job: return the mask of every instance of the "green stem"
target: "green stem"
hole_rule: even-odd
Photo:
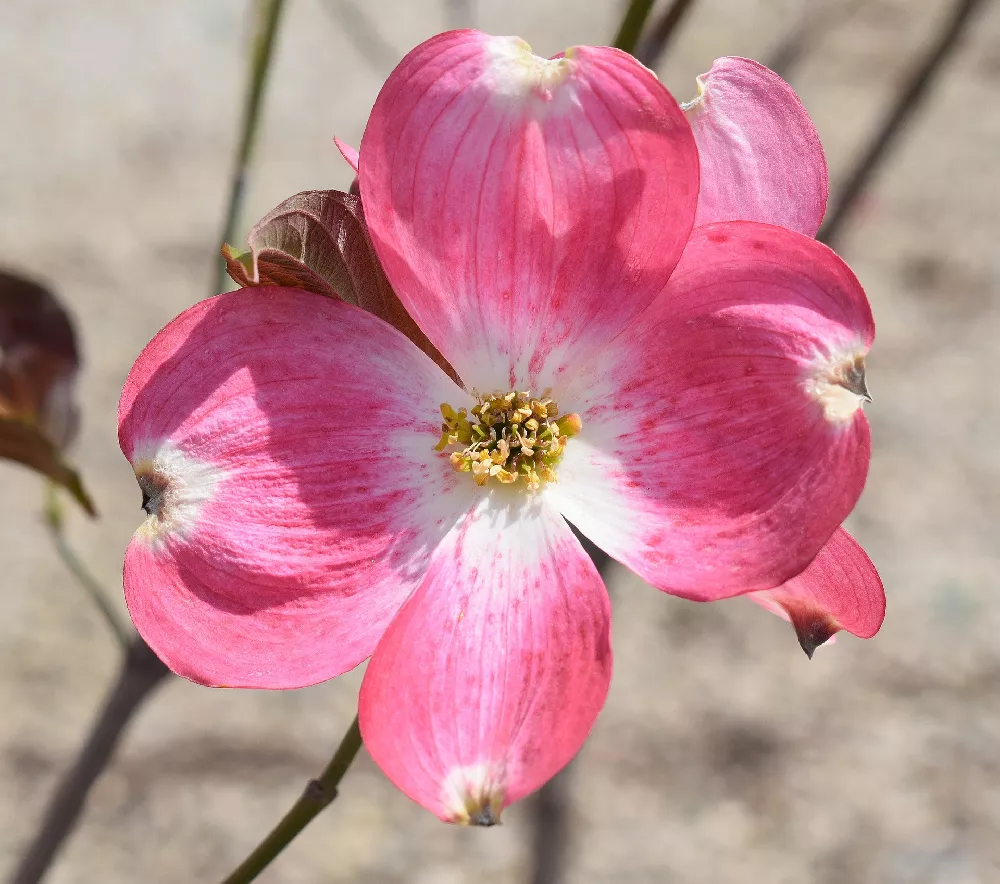
[[[655,0],[632,0],[623,19],[613,46],[633,55],[646,21],[654,5]]]
[[[259,0],[259,9],[244,107],[227,211],[218,242],[219,247],[235,238],[235,231],[242,208],[249,165],[251,161],[259,123],[263,92],[270,66],[280,16],[285,4],[283,0]],[[211,294],[219,293],[227,287],[227,276],[225,264],[216,252],[215,258],[219,263],[218,273]]]
[[[239,867],[224,880],[222,884],[247,884],[255,879],[307,825],[317,815],[337,797],[337,788],[363,744],[356,716],[330,762],[319,778],[310,781],[300,797],[284,817]]]
[[[64,564],[98,609],[106,623],[113,633],[123,650],[127,650],[133,639],[132,631],[122,624],[99,581],[95,578],[67,541],[63,529],[62,509],[55,486],[49,483],[46,487],[45,521],[57,553]]]

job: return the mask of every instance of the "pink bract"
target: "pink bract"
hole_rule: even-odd
[[[698,78],[699,96],[684,106],[698,145],[701,173],[697,225],[737,219],[767,222],[815,237],[824,218],[828,194],[828,172],[825,157],[813,123],[792,88],[776,74],[753,60],[733,57],[716,59],[708,73]],[[867,639],[877,632],[885,613],[885,598],[880,579],[870,559],[845,531],[839,530],[808,569],[775,592],[750,596],[756,601],[793,622],[802,647],[811,658],[813,650],[842,628]],[[863,375],[856,389],[867,395]]]
[[[749,220],[777,224],[810,236],[816,236],[825,213],[828,194],[828,171],[824,153],[814,125],[794,91],[779,76],[756,61],[733,57],[717,59],[708,73],[698,78],[699,95],[684,106],[698,145],[702,173],[696,224],[700,225],[723,220]]]
[[[461,388],[400,332],[357,308],[295,290],[268,287],[222,295],[192,307],[158,334],[133,367],[119,407],[120,441],[140,480],[149,517],[131,542],[125,561],[126,595],[137,629],[175,671],[204,684],[291,688],[334,677],[372,655],[359,700],[362,732],[371,755],[406,794],[448,821],[484,824],[553,775],[580,748],[604,701],[611,677],[610,608],[603,582],[565,520],[662,590],[698,600],[771,591],[770,603],[786,613],[805,596],[825,610],[843,601],[836,574],[821,564],[824,583],[804,575],[861,494],[869,462],[869,430],[863,412],[863,360],[875,334],[868,302],[854,275],[827,247],[785,227],[726,218],[699,228],[699,143],[679,105],[647,69],[616,49],[579,47],[554,60],[539,59],[519,40],[460,30],[435,37],[411,52],[390,76],[373,109],[360,150],[360,188],[373,243],[400,301],[461,378]],[[538,485],[472,482],[440,449],[442,404],[471,410],[480,395],[531,390],[538,399],[529,415],[562,409],[565,451]]]
[[[831,638],[837,631],[844,629],[861,638],[870,638],[877,633],[883,622],[885,611],[885,598],[882,584],[874,565],[861,547],[842,527],[835,533],[809,566],[800,574],[776,589],[751,593],[749,598],[792,623],[804,651],[811,657],[816,648]]]

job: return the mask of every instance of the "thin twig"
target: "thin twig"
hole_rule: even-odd
[[[123,650],[127,650],[133,638],[133,631],[123,624],[114,610],[104,589],[66,540],[62,510],[56,487],[50,483],[46,485],[46,496],[44,512],[45,521],[58,556],[97,608]]]
[[[984,0],[959,0],[954,7],[953,12],[925,57],[900,95],[891,113],[887,116],[869,145],[849,174],[817,238],[832,246],[842,232],[845,223],[859,198],[864,192],[889,153],[901,131],[926,97],[930,87],[943,65],[957,46],[967,26],[978,8],[985,5]]]
[[[286,815],[239,867],[224,880],[223,884],[250,884],[272,862],[305,827],[314,818],[337,797],[339,785],[361,747],[362,741],[358,720],[356,716],[328,765],[319,778],[310,781],[300,797]]]
[[[140,637],[134,636],[122,663],[116,683],[108,695],[86,742],[73,765],[64,775],[46,810],[41,827],[11,879],[9,884],[37,884],[52,864],[60,848],[74,828],[91,787],[106,767],[129,722],[168,673],[167,669]]]
[[[376,75],[383,78],[397,65],[402,56],[383,36],[378,26],[354,0],[326,0],[324,6],[337,21],[349,39],[352,45],[362,56]]]
[[[247,88],[228,205],[215,251],[217,273],[213,278],[215,282],[210,294],[217,294],[227,288],[228,278],[225,262],[218,256],[221,246],[233,240],[244,200],[246,181],[256,139],[265,83],[270,69],[275,39],[281,14],[285,4],[283,0],[261,0],[253,46],[249,80]]]
[[[635,54],[638,59],[649,68],[654,68],[658,64],[672,37],[683,20],[694,4],[695,0],[675,0],[651,27],[647,36],[641,41]]]

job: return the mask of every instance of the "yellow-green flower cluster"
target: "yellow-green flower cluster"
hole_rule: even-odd
[[[441,404],[443,421],[441,438],[435,450],[442,451],[451,446],[461,446],[461,450],[452,452],[449,459],[457,471],[470,472],[478,485],[485,486],[492,478],[505,485],[522,481],[532,491],[537,490],[543,482],[556,480],[555,467],[562,455],[568,438],[580,432],[581,422],[577,414],[559,415],[558,408],[545,391],[540,398],[533,398],[529,392],[511,391],[477,396],[477,404],[469,411],[465,408],[457,410],[447,404]]]

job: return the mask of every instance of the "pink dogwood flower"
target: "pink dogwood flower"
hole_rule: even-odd
[[[699,131],[653,74],[629,56],[609,48],[578,47],[552,60],[536,58],[520,40],[461,30],[434,37],[410,53],[389,77],[373,109],[360,149],[360,189],[374,246],[403,305],[462,380],[461,387],[398,330],[353,306],[293,289],[261,288],[218,296],[193,306],[161,331],[141,354],[125,385],[119,413],[120,442],[137,475],[148,516],[125,553],[125,593],[136,627],[171,669],[202,684],[285,689],[320,682],[371,658],[358,701],[363,737],[371,756],[406,794],[447,821],[486,825],[557,772],[579,750],[605,700],[611,676],[610,609],[606,587],[566,521],[654,586],[687,599],[713,600],[751,592],[777,592],[823,607],[841,590],[803,576],[860,497],[870,459],[862,368],[875,331],[866,297],[848,266],[810,234],[754,220],[717,220],[727,187],[699,175]],[[764,168],[744,181],[765,208],[782,202],[766,189],[786,180]],[[791,192],[796,218],[812,218],[816,192]]]

